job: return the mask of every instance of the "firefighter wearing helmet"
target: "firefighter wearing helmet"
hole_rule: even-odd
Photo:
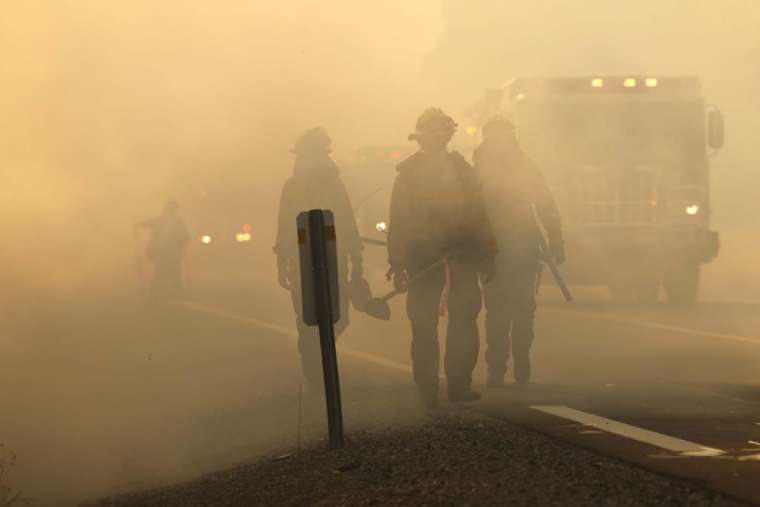
[[[148,230],[150,235],[145,250],[145,254],[152,262],[154,266],[151,284],[151,294],[158,298],[181,297],[184,291],[182,270],[185,252],[189,238],[187,228],[184,221],[178,214],[179,204],[172,200],[164,204],[163,213],[157,218],[140,222],[135,225],[135,234],[140,230]]]
[[[314,393],[321,390],[323,380],[319,337],[317,328],[306,326],[303,321],[298,258],[298,248],[294,227],[298,213],[310,209],[329,209],[333,211],[339,240],[338,261],[338,275],[341,293],[347,293],[348,280],[360,280],[363,274],[362,247],[351,204],[337,166],[330,155],[331,139],[324,128],[318,127],[306,131],[297,140],[291,152],[295,154],[293,173],[283,186],[280,202],[278,233],[274,249],[277,259],[278,278],[280,286],[290,291],[295,314],[299,340],[298,348],[301,356],[302,370],[309,387]],[[349,324],[348,298],[341,298],[340,319],[334,329],[338,337]]]
[[[499,246],[499,253],[496,258],[497,273],[493,281],[483,290],[486,313],[485,327],[487,344],[486,359],[488,370],[487,386],[495,388],[503,387],[509,356],[513,358],[514,376],[517,383],[526,384],[531,377],[530,351],[534,336],[533,325],[536,306],[535,296],[539,261],[539,244],[541,232],[536,219],[540,221],[549,238],[547,255],[558,265],[565,260],[560,213],[541,172],[520,149],[513,124],[505,116],[496,116],[483,126],[483,141],[474,154],[475,169],[484,186],[484,199]]]
[[[411,323],[413,375],[424,405],[433,408],[438,404],[439,354],[438,329],[439,316],[448,310],[445,367],[449,400],[453,402],[476,401],[481,396],[471,388],[472,372],[477,361],[479,349],[477,318],[481,308],[480,278],[485,284],[493,277],[496,243],[483,203],[480,185],[473,168],[459,153],[448,150],[447,146],[457,127],[453,119],[436,107],[425,111],[418,119],[415,131],[408,138],[419,143],[419,150],[399,164],[392,194],[388,228],[388,247],[390,270],[397,290],[407,291],[407,313]]]

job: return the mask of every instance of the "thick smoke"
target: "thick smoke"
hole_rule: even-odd
[[[723,249],[718,259],[706,269],[703,296],[708,297],[759,298],[760,276],[755,273],[752,253],[757,245],[753,231],[757,227],[760,209],[754,196],[755,169],[760,163],[760,153],[756,146],[756,134],[760,128],[760,66],[756,63],[760,52],[760,37],[756,28],[760,22],[760,6],[750,0],[736,0],[717,3],[704,1],[655,0],[623,4],[597,0],[580,3],[557,0],[547,0],[527,5],[523,2],[488,0],[475,3],[459,0],[445,0],[442,9],[445,20],[444,32],[437,46],[424,60],[425,77],[438,83],[440,96],[465,108],[487,86],[496,86],[513,77],[608,75],[695,75],[700,77],[707,102],[718,106],[726,117],[726,146],[718,156],[710,161],[713,169],[711,180],[714,227],[722,233]]]
[[[723,108],[727,124],[727,146],[713,162],[714,223],[724,235],[724,252],[707,271],[706,296],[758,297],[760,277],[752,272],[757,240],[750,235],[760,215],[754,189],[759,156],[755,140],[760,129],[760,35],[760,6],[754,0],[712,1],[649,0],[640,2],[459,0],[358,2],[264,1],[26,0],[5,3],[0,21],[2,91],[0,98],[0,327],[0,440],[19,454],[18,481],[32,494],[53,505],[105,491],[180,479],[262,450],[245,439],[279,441],[292,434],[292,403],[285,421],[264,420],[248,403],[279,394],[279,371],[267,371],[267,355],[250,358],[248,337],[222,340],[232,329],[213,329],[200,341],[177,344],[166,339],[176,322],[157,330],[134,297],[139,286],[132,224],[158,213],[165,199],[177,198],[193,234],[189,263],[190,283],[218,289],[218,300],[239,311],[254,308],[284,327],[293,326],[287,295],[276,287],[272,249],[279,187],[291,171],[293,140],[305,129],[322,124],[333,137],[333,150],[347,180],[363,177],[352,172],[353,152],[366,145],[407,145],[406,137],[421,110],[435,104],[459,119],[487,88],[515,76],[608,74],[700,75],[707,99]],[[197,236],[212,227],[235,228],[245,221],[254,225],[249,257],[240,265],[204,259]],[[393,347],[385,335],[407,333],[400,302],[394,328],[356,338],[363,349],[408,362],[408,343]],[[220,429],[215,420],[241,406],[246,428]],[[366,260],[368,272],[384,271],[385,254],[376,249]],[[248,386],[246,374],[257,366],[267,382]],[[212,429],[240,437],[217,448]],[[164,426],[164,413],[170,421],[190,421],[184,430]]]
[[[229,2],[219,6],[201,2],[37,2],[8,6],[1,22],[5,73],[0,161],[4,175],[2,208],[4,234],[10,246],[2,254],[21,285],[38,284],[41,290],[81,287],[79,276],[88,277],[84,285],[121,283],[89,272],[95,262],[100,271],[116,271],[123,265],[131,222],[157,212],[165,198],[180,197],[185,210],[192,210],[201,187],[223,187],[235,195],[236,205],[267,223],[273,218],[278,186],[290,171],[292,141],[304,129],[323,124],[333,134],[336,155],[346,157],[360,145],[399,134],[397,124],[413,120],[409,97],[418,92],[419,63],[441,27],[436,3],[382,2],[371,9],[351,2]],[[59,266],[65,275],[57,282]]]

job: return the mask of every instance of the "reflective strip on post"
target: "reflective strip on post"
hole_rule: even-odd
[[[339,302],[340,296],[339,289],[338,262],[336,230],[334,222],[334,216],[332,212],[328,210],[322,210],[324,223],[324,233],[326,254],[327,270],[330,288],[330,302],[332,322],[337,323],[340,319],[340,306]]]

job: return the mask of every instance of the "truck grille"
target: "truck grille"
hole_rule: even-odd
[[[622,175],[602,171],[580,172],[570,186],[570,200],[575,220],[581,223],[591,225],[641,225],[653,223],[656,219],[656,187],[655,176],[651,171],[635,170]]]

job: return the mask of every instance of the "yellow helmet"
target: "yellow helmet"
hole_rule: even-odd
[[[455,132],[457,128],[457,123],[440,108],[429,108],[421,114],[416,123],[416,130],[408,136],[408,140],[417,140],[421,136],[427,133],[438,132]]]
[[[297,139],[291,152],[296,154],[315,153],[321,152],[328,153],[330,152],[331,139],[324,128],[320,127],[316,127],[306,131]]]

